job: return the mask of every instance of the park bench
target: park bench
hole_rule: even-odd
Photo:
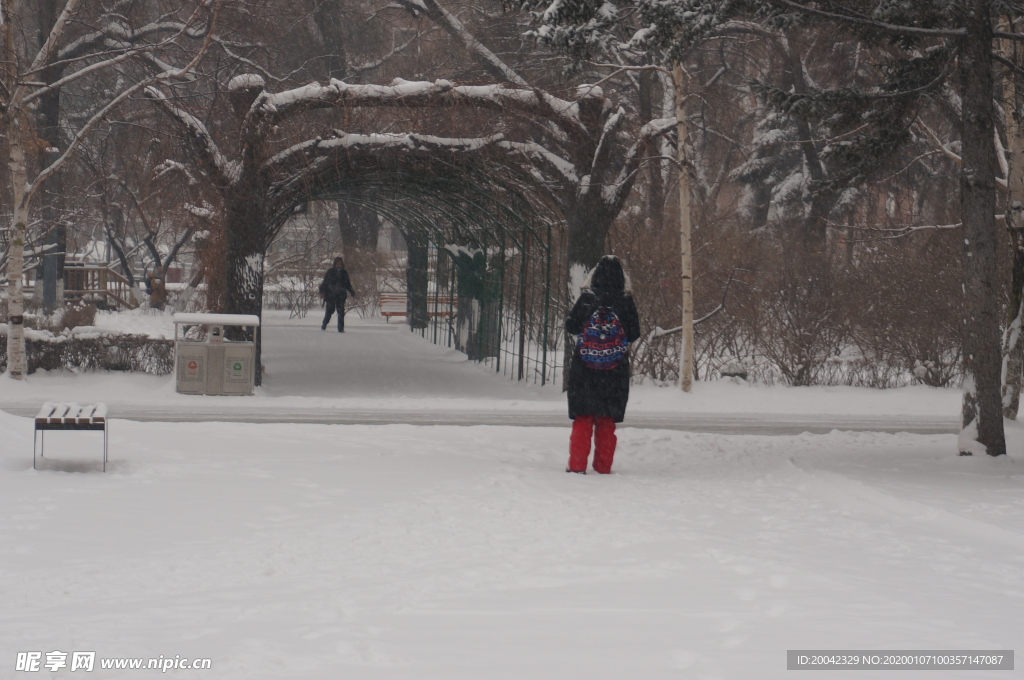
[[[35,424],[33,440],[33,469],[36,469],[36,435],[47,430],[80,430],[103,431],[103,471],[105,472],[108,451],[107,408],[103,403],[80,405],[76,403],[55,403],[47,402],[41,408],[35,419]],[[40,434],[39,456],[44,458],[45,434]]]
[[[391,316],[407,316],[407,293],[380,293],[380,314],[389,322]],[[454,302],[451,296],[445,295],[429,295],[427,301],[427,310],[430,317],[439,316],[446,317],[452,315],[454,311]]]

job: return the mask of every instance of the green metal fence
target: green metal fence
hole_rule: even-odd
[[[543,385],[560,382],[564,351],[563,322],[566,311],[565,271],[562,261],[564,231],[549,223],[540,234],[526,228],[491,233],[482,231],[477,242],[461,243],[442,238],[431,241],[428,247],[428,304],[429,320],[425,328],[414,329],[430,341],[460,350],[510,379]]]

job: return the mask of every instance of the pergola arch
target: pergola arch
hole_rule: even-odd
[[[494,359],[495,368],[520,379],[533,375],[541,384],[554,377],[561,357],[549,341],[559,335],[547,326],[559,316],[560,286],[552,286],[552,260],[564,252],[554,241],[564,236],[558,212],[548,205],[533,178],[504,164],[486,164],[474,161],[454,163],[432,158],[428,164],[401,163],[354,173],[350,165],[305,182],[289,193],[286,202],[277,196],[278,211],[269,217],[268,233],[275,234],[298,206],[311,201],[336,201],[365,207],[393,222],[403,233],[411,248],[407,278],[411,327],[421,318],[426,325],[428,276],[427,253],[428,243],[442,251],[447,243],[483,249],[486,265],[499,285],[499,300],[489,308],[496,308],[497,319],[475,318],[468,322],[460,305],[459,322],[492,328],[489,347],[473,358]],[[451,325],[439,334],[435,325],[434,340],[447,338],[463,351]],[[413,248],[422,248],[422,258],[414,261]],[[515,268],[506,270],[510,258]],[[453,292],[456,284],[449,278]]]
[[[491,166],[486,173],[474,163],[443,163],[434,159],[433,166],[442,166],[446,172],[438,173],[436,169],[398,167],[329,178],[321,176],[314,181],[305,182],[300,190],[291,192],[284,201],[275,201],[278,211],[269,217],[269,232],[273,236],[299,205],[314,201],[332,200],[357,204],[374,210],[382,215],[394,214],[397,226],[416,226],[428,234],[436,231],[435,221],[439,219],[455,227],[448,235],[456,234],[473,238],[480,230],[496,241],[503,236],[522,247],[522,233],[528,233],[547,247],[547,231],[561,221],[542,193],[534,187],[532,178],[516,177],[516,184],[498,178],[497,173],[519,174],[508,165]],[[410,207],[406,201],[415,201],[421,203]]]

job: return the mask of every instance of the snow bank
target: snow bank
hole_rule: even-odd
[[[174,339],[174,327],[172,319],[173,311],[169,309],[162,311],[151,309],[137,309],[135,310],[118,312],[104,311],[97,311],[94,323],[96,328],[115,333],[121,333],[145,336],[156,339]]]

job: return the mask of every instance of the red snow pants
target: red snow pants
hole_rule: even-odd
[[[615,423],[612,418],[604,416],[588,416],[577,416],[574,421],[570,438],[570,449],[569,470],[575,472],[585,471],[591,447],[592,436],[596,431],[593,469],[600,474],[610,474],[617,441],[615,433]]]

